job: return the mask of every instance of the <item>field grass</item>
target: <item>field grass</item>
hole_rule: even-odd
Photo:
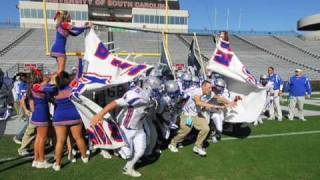
[[[305,102],[304,107],[305,110],[307,110],[320,111],[320,106],[309,104],[307,103],[309,102]],[[284,106],[288,106],[289,100],[288,102],[287,98],[284,98],[284,102],[283,100],[280,104]],[[312,98],[314,98],[313,96]],[[319,96],[320,98],[320,95]]]
[[[303,109],[305,110],[320,111],[320,106],[309,104],[304,104]],[[288,106],[289,102],[288,104],[288,101],[284,101],[286,102],[282,102],[281,105],[286,106]]]
[[[320,98],[320,94],[313,94],[312,93],[311,98]]]
[[[146,165],[138,169],[143,175],[141,179],[157,179],[161,180],[174,179],[193,179],[197,180],[208,179],[311,179],[319,179],[320,175],[320,134],[308,134],[304,135],[299,135],[253,139],[243,139],[223,141],[217,144],[209,144],[207,150],[208,156],[203,158],[196,155],[192,152],[192,145],[186,146],[177,153],[172,153],[165,149],[159,159],[151,164]],[[43,170],[31,168],[31,160],[21,159],[0,163],[0,179],[6,180],[10,179],[14,180],[19,179],[45,180],[56,179],[70,180],[75,179],[134,179],[121,174],[121,170],[126,162],[114,156],[111,160],[104,160],[99,154],[92,158],[88,164],[84,164],[79,160],[74,164],[67,164],[66,158],[62,159],[65,165],[60,172],[55,172],[51,169]],[[282,122],[272,121],[266,121],[262,126],[246,128],[250,135],[255,135],[320,130],[320,117],[308,117],[308,122],[294,121],[286,121]],[[14,144],[11,136],[5,136],[0,139],[0,159],[15,156],[18,145]]]

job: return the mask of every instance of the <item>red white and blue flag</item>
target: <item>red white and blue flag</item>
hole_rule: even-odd
[[[235,123],[247,122],[249,123],[257,120],[264,106],[266,99],[266,89],[260,87],[258,83],[255,78],[242,63],[232,50],[230,46],[230,42],[226,41],[220,39],[217,43],[216,48],[207,66],[207,70],[209,71],[218,73],[224,76],[224,79],[227,83],[227,87],[232,97],[240,96],[243,99],[237,103],[237,107],[229,110],[226,116],[225,121]]]
[[[152,66],[145,64],[139,64],[114,56],[106,47],[101,41],[96,34],[92,28],[85,39],[85,54],[84,59],[88,65],[86,69],[82,74],[81,78],[79,79],[79,83],[76,91],[80,93],[80,94],[86,90],[96,90],[106,88],[131,81],[146,72]]]
[[[79,60],[78,81],[73,85],[74,93],[76,97],[73,101],[79,113],[86,128],[91,142],[95,148],[112,149],[116,149],[125,145],[124,137],[117,124],[108,113],[104,117],[104,121],[94,126],[90,126],[90,121],[93,116],[103,109],[94,102],[87,98],[81,95],[83,92],[92,90],[105,89],[117,85],[129,82],[146,72],[151,66],[144,64],[139,64],[128,61],[115,56],[108,50],[95,33],[92,28],[85,38],[85,55],[83,61]],[[86,69],[82,69],[85,61],[88,64]]]
[[[111,149],[117,149],[125,145],[124,136],[121,131],[119,127],[109,114],[105,115],[102,123],[99,123],[94,126],[90,126],[90,119],[100,111],[103,109],[98,105],[89,99],[84,96],[80,95],[79,95],[78,99],[80,100],[76,101],[73,101],[81,117],[85,127],[86,128],[89,139],[94,148]]]

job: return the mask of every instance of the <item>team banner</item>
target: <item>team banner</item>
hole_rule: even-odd
[[[230,92],[231,97],[240,96],[243,100],[238,101],[237,106],[227,112],[225,120],[226,122],[237,123],[247,122],[249,123],[253,122],[257,120],[264,107],[266,99],[266,89],[261,87],[260,87],[258,83],[254,77],[246,68],[231,49],[229,42],[220,39],[214,52],[207,66],[207,70],[216,72],[224,76],[228,87],[227,87]]]
[[[88,63],[87,69],[83,72],[76,89],[80,94],[86,90],[94,90],[111,87],[112,86],[129,82],[138,77],[144,73],[153,66],[143,64],[137,64],[113,55],[100,40],[97,36],[93,29],[91,29],[85,39],[85,53],[84,60]]]
[[[113,149],[119,148],[125,145],[123,136],[116,122],[111,118],[110,114],[106,114],[102,123],[100,123],[94,126],[90,126],[90,121],[93,116],[103,109],[100,106],[80,94],[86,91],[107,88],[109,88],[115,85],[123,84],[133,80],[143,74],[148,69],[152,67],[144,64],[139,64],[128,61],[115,56],[111,53],[109,51],[96,35],[92,28],[85,38],[85,54],[84,59],[79,59],[77,79],[73,84],[74,94],[73,102],[78,110],[89,136],[90,141],[93,145],[94,148]],[[84,69],[84,62],[85,60],[88,68]]]
[[[94,126],[90,126],[90,119],[100,111],[103,109],[98,105],[89,99],[81,95],[80,95],[77,100],[72,100],[75,105],[81,117],[85,127],[86,128],[89,139],[92,144],[94,148],[111,149],[117,149],[125,145],[124,137],[121,132],[120,129],[115,121],[111,118],[110,114],[105,115],[102,123],[98,123],[98,124]]]

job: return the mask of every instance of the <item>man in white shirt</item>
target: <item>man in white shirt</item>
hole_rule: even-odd
[[[200,114],[201,108],[205,108],[209,110],[215,108],[221,109],[225,106],[218,106],[205,102],[201,100],[201,96],[206,95],[211,95],[211,83],[205,80],[202,84],[200,88],[196,88],[188,92],[187,91],[188,99],[186,103],[183,108],[183,112],[180,118],[180,128],[176,136],[172,140],[168,147],[172,152],[178,152],[177,143],[182,142],[192,129],[193,127],[200,131],[197,137],[193,151],[201,156],[205,156],[207,151],[203,148],[203,144],[210,130],[207,120]]]

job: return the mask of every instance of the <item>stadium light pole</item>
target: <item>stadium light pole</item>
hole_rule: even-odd
[[[229,8],[227,8],[227,25],[226,30],[229,30]]]
[[[239,18],[238,27],[239,31],[241,27],[242,13],[242,8],[240,8]]]
[[[215,7],[214,12],[214,28],[217,29],[217,10]]]

